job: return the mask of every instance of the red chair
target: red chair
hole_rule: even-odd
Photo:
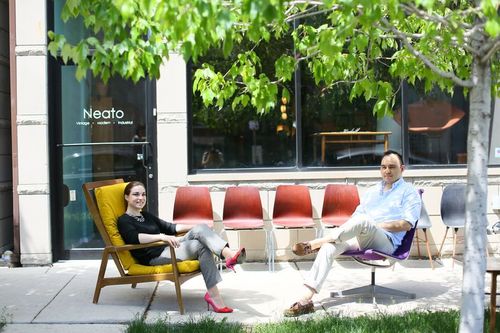
[[[177,188],[174,204],[173,215],[173,223],[188,224],[200,224],[204,223],[213,228],[213,214],[211,198],[208,187],[194,186],[185,186]]]
[[[223,224],[226,229],[259,229],[263,227],[263,211],[259,191],[256,187],[248,186],[234,186],[226,189],[223,212]]]
[[[273,226],[285,228],[308,228],[315,227],[315,224],[313,220],[311,199],[308,187],[303,185],[280,185],[277,187],[273,211]],[[272,263],[274,271],[274,251],[273,253]],[[318,236],[318,230],[316,230],[316,236]]]
[[[287,228],[302,228],[315,226],[312,215],[312,207],[310,195],[308,187],[304,185],[279,185],[277,188],[274,204],[273,213],[273,224],[279,226]]]
[[[358,191],[356,185],[344,184],[328,184],[325,189],[322,213],[322,224],[328,227],[338,227],[345,223],[351,216],[360,202]]]
[[[266,234],[266,250],[269,268],[271,271],[271,250],[273,246],[271,234],[266,230],[264,228],[262,204],[258,188],[251,186],[235,186],[227,188],[225,195],[223,213],[223,225],[226,230],[242,230],[263,229]]]

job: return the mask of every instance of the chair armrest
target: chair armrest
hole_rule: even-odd
[[[110,252],[127,251],[136,249],[152,247],[166,245],[166,246],[170,245],[166,242],[162,241],[158,241],[154,242],[138,244],[128,244],[117,246],[111,245],[106,247]]]
[[[164,241],[158,241],[154,242],[138,244],[127,244],[119,246],[115,246],[113,245],[104,247],[110,252],[129,251],[131,250],[159,246],[165,245],[170,247],[171,256],[171,260],[172,264],[177,264],[177,260],[175,252],[175,249],[166,242]],[[172,265],[174,266],[174,271],[178,270],[177,269],[176,265]]]

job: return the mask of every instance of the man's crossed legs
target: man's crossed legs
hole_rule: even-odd
[[[305,280],[301,298],[288,309],[284,311],[285,316],[297,316],[303,314],[314,312],[314,308],[312,298],[315,293],[318,293],[330,270],[335,259],[347,250],[355,250],[363,248],[372,248],[383,252],[390,253],[394,252],[394,246],[385,231],[378,227],[365,216],[360,214],[352,217],[344,224],[338,228],[328,229],[328,235],[322,238],[315,239],[311,241],[295,244],[293,248],[294,253],[298,255],[305,255],[311,253],[318,252],[317,256],[309,273]]]

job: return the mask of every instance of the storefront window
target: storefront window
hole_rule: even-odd
[[[405,91],[407,98],[407,118],[409,142],[409,160],[411,164],[465,164],[467,159],[468,100],[463,95],[461,89],[456,89],[453,95],[447,94],[436,87],[427,94],[418,91],[418,84],[416,88],[409,88]],[[396,110],[395,119],[400,124],[400,110]]]
[[[78,43],[82,39],[87,37],[90,35],[88,30],[84,27],[83,21],[80,17],[76,19],[71,19],[66,22],[63,21],[61,17],[61,13],[66,0],[54,0],[54,32],[58,34],[63,34],[68,42],[74,44]]]
[[[269,168],[292,167],[296,168],[357,167],[378,165],[382,154],[387,148],[401,152],[409,165],[447,165],[466,164],[467,158],[468,100],[461,89],[456,88],[453,94],[444,92],[436,87],[427,92],[418,82],[412,87],[390,77],[387,71],[389,64],[382,64],[375,71],[382,81],[389,82],[397,95],[392,115],[380,117],[373,113],[374,101],[361,98],[350,99],[352,83],[337,83],[334,88],[324,87],[316,83],[309,70],[304,66],[299,66],[296,72],[300,78],[300,95],[296,96],[294,86],[287,87],[291,94],[290,101],[277,101],[277,108],[261,116],[250,106],[233,112],[229,102],[221,109],[204,107],[199,96],[194,95],[191,105],[192,123],[191,172],[195,173],[203,169],[243,169],[265,167]],[[214,51],[199,61],[209,63],[223,73],[233,60],[223,58],[220,52]],[[260,51],[277,54],[293,54],[288,44],[271,43]],[[261,54],[262,61],[266,61],[268,67],[272,66],[276,57]],[[302,138],[300,142],[296,139],[297,133]]]
[[[401,130],[391,117],[378,118],[373,112],[374,102],[366,102],[364,98],[356,98],[350,101],[349,97],[351,88],[350,84],[339,84],[333,89],[326,90],[322,87],[315,84],[311,74],[303,70],[301,91],[302,103],[302,121],[304,166],[317,167],[358,166],[377,165],[384,150],[388,149],[401,150]],[[400,83],[394,82],[395,87]]]
[[[296,114],[293,100],[281,99],[276,103],[276,108],[262,115],[249,105],[245,107],[239,105],[236,110],[232,110],[230,101],[222,108],[204,106],[199,95],[195,94],[192,98],[192,136],[191,157],[193,169],[216,169],[290,167],[296,166]],[[279,41],[272,41],[260,44],[255,50],[263,62],[261,66],[263,72],[270,74],[274,71],[274,61],[284,53],[292,54],[290,38]],[[234,57],[224,58],[219,50],[214,50],[201,59],[199,63],[207,62],[214,66],[215,70],[225,73],[234,61]],[[293,82],[280,86],[293,92]],[[191,71],[191,76],[198,67],[193,65]]]

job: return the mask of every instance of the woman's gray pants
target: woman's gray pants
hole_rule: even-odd
[[[205,224],[200,224],[195,226],[183,236],[180,242],[180,247],[175,249],[176,257],[178,261],[191,260],[199,260],[200,264],[200,269],[208,290],[213,287],[222,280],[216,265],[213,254],[221,257],[222,250],[228,245],[223,239]],[[150,260],[150,265],[162,265],[171,263],[170,250],[168,245],[159,257]]]

